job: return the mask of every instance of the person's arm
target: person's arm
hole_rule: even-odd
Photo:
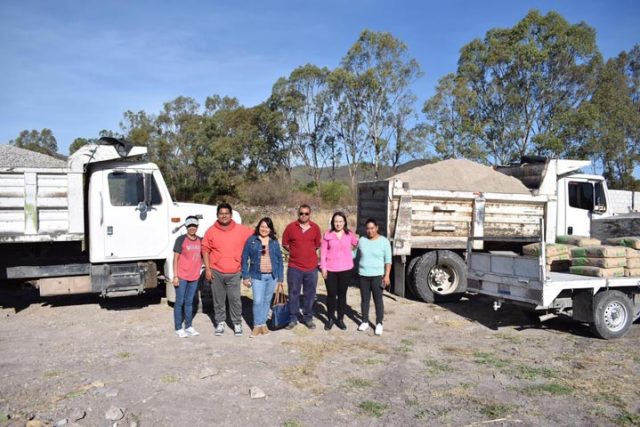
[[[389,263],[387,264],[385,264],[385,272],[383,278],[383,283],[385,286],[383,287],[388,288],[390,285],[390,278],[391,264]]]
[[[243,248],[241,260],[242,278],[243,278],[242,282],[244,286],[249,287],[251,283],[251,280],[249,274],[249,261],[250,263],[249,255],[250,241],[248,238]]]
[[[328,243],[327,239],[323,238],[321,242],[320,257],[320,268],[322,277],[326,280],[327,278],[327,259]]]
[[[282,240],[282,248],[288,252],[290,251],[289,242],[290,244],[290,227],[291,226],[287,225],[283,233]]]
[[[277,260],[275,273],[276,273],[277,284],[282,285],[284,281],[283,255],[280,248],[280,244],[276,241],[277,245],[275,245],[276,249],[275,248],[274,255],[275,255]]]
[[[173,263],[173,276],[172,283],[174,287],[178,287],[179,285],[178,270],[178,261],[180,254],[176,252],[174,252]]]
[[[182,247],[184,240],[185,236],[183,235],[177,237],[175,241],[173,250],[174,254],[173,261],[173,272],[172,283],[175,287],[179,286],[178,269],[178,260],[180,255],[182,251]]]
[[[353,249],[357,248],[359,237],[355,232],[350,232],[349,234],[351,237],[351,244]]]
[[[391,260],[391,248],[390,243],[385,237],[384,246],[384,253],[385,273],[383,278],[383,282],[385,286],[385,288],[390,286],[390,282]]]
[[[205,233],[202,242],[202,251],[203,259],[205,267],[205,276],[206,280],[210,282],[212,279],[212,275],[210,267],[210,243],[208,233]]]

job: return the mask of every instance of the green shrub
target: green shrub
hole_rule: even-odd
[[[345,183],[337,181],[329,181],[327,182],[322,182],[320,185],[320,196],[323,202],[327,204],[333,205],[337,205],[346,194],[348,190],[348,187]]]

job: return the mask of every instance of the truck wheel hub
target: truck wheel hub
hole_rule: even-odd
[[[604,312],[604,322],[607,327],[610,331],[618,331],[622,329],[626,323],[627,315],[625,307],[621,304],[617,302],[612,302],[606,306]]]
[[[441,265],[437,265],[432,268],[429,273],[429,278],[428,282],[431,289],[435,292],[442,294],[446,294],[450,293],[455,290],[456,286],[455,274],[449,267]]]

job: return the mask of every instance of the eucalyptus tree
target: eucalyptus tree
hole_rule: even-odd
[[[330,123],[332,115],[328,83],[329,69],[307,64],[293,70],[288,78],[282,78],[277,81],[272,90],[271,104],[282,113],[285,120],[290,152],[294,158],[302,162],[309,170],[316,187],[319,187],[321,170],[332,155],[331,144]]]
[[[394,117],[397,125],[398,111],[408,106],[402,102],[410,92],[410,86],[421,74],[419,65],[415,59],[409,57],[406,44],[389,33],[364,30],[354,44],[342,59],[340,67],[344,72],[346,80],[344,88],[350,92],[348,96],[349,100],[344,106],[361,110],[360,115],[366,134],[365,144],[369,146],[374,166],[374,175],[378,178],[381,164],[389,148],[388,140],[384,138],[385,132],[394,126]]]
[[[332,143],[342,147],[342,152],[348,168],[352,189],[356,188],[359,171],[365,159],[369,157],[369,147],[365,142],[365,131],[363,123],[363,114],[361,106],[362,93],[363,89],[358,79],[351,73],[342,68],[337,68],[331,72],[328,78],[334,115],[331,123],[332,133],[335,138]]]
[[[423,110],[426,121],[420,125],[421,135],[433,149],[439,159],[464,158],[477,161],[485,161],[487,152],[477,143],[478,139],[474,138],[473,120],[470,119],[469,110],[475,99],[474,93],[469,91],[462,78],[461,79],[451,72],[440,79],[436,88],[436,93],[424,103]]]
[[[195,166],[195,153],[193,143],[202,123],[202,115],[200,111],[200,106],[193,98],[181,96],[163,104],[163,108],[154,121],[156,128],[157,136],[150,148],[153,153],[154,158],[160,159],[159,166],[168,184],[170,190],[175,197],[184,199],[190,197],[194,188],[198,186],[202,178],[198,176],[197,170]]]
[[[623,52],[615,58],[609,59],[601,68],[598,74],[596,89],[591,100],[585,107],[589,120],[584,128],[587,129],[583,151],[594,159],[600,166],[611,187],[637,189],[638,183],[634,176],[634,171],[640,164],[640,97],[638,76],[640,72],[640,45],[636,45],[630,52]]]
[[[507,163],[524,154],[531,153],[558,155],[565,151],[564,141],[558,137],[567,127],[579,105],[589,98],[593,90],[594,70],[600,62],[600,56],[595,41],[595,30],[584,23],[570,24],[555,11],[543,16],[536,10],[530,12],[512,28],[489,30],[483,40],[477,39],[462,47],[456,76],[463,79],[469,91],[474,94],[474,101],[466,114],[471,123],[468,128],[489,153],[493,163]]]
[[[56,155],[58,148],[57,141],[50,129],[46,128],[39,131],[34,129],[30,131],[26,130],[21,131],[16,139],[10,141],[9,143],[17,147],[49,155]]]

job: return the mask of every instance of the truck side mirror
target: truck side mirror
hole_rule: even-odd
[[[140,201],[142,202],[139,202],[136,208],[136,210],[140,211],[141,214],[145,214],[147,211],[147,205],[144,201]]]

